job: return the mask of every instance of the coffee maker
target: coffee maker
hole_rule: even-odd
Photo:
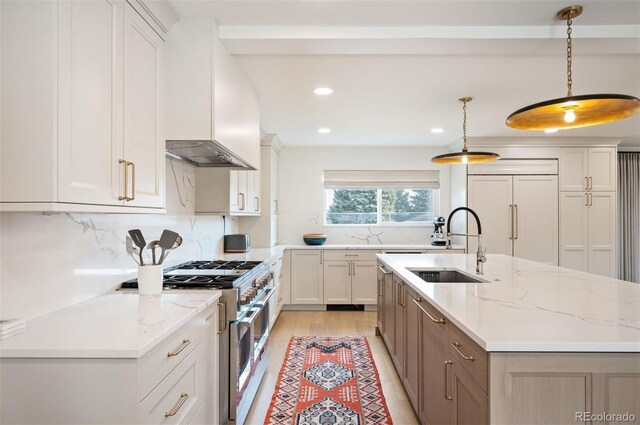
[[[431,236],[432,240],[431,245],[436,246],[446,246],[446,236],[444,232],[444,226],[446,221],[444,217],[439,216],[433,219],[434,228],[434,232]]]

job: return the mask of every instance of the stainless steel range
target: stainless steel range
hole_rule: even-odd
[[[167,269],[164,273],[163,285],[165,289],[223,289],[222,301],[226,318],[225,326],[220,334],[220,424],[243,424],[266,369],[269,331],[269,299],[274,294],[273,279],[266,263],[255,261],[216,261],[191,261]],[[137,288],[137,281],[133,279],[122,284],[122,289]]]

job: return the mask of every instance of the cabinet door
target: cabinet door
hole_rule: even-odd
[[[469,176],[468,201],[469,208],[473,209],[478,214],[483,230],[483,246],[488,248],[487,253],[512,255],[512,176],[487,176],[475,175]],[[467,215],[468,233],[477,234],[477,227],[472,215]],[[477,238],[468,238],[468,253],[474,253],[477,249]]]
[[[279,155],[276,151],[272,149],[271,152],[271,208],[272,213],[278,213],[278,201],[279,197],[278,193],[278,184],[279,162]]]
[[[485,425],[489,423],[488,406],[488,397],[465,370],[456,362],[454,361],[452,365],[452,371],[451,388],[453,400],[453,424],[458,425],[465,425],[469,424],[480,425]],[[452,423],[449,421],[445,422],[431,422],[434,423]]]
[[[291,278],[290,282],[291,288],[291,304],[324,304],[323,287],[323,262],[321,250],[291,250]]]
[[[247,172],[245,171],[239,171],[233,170],[229,172],[229,212],[234,213],[240,212],[241,203],[240,188],[240,175]]]
[[[368,260],[352,261],[351,297],[352,303],[355,304],[359,304],[372,305],[376,303],[376,287],[375,283],[376,275],[376,261]]]
[[[384,340],[390,353],[393,353],[394,334],[395,326],[394,314],[395,316],[394,303],[393,279],[392,274],[385,274],[383,281],[383,316],[384,326],[382,334]]]
[[[588,272],[615,278],[617,276],[616,257],[616,196],[615,192],[594,192],[588,194],[589,198],[587,207],[588,213],[588,257],[589,263]]]
[[[271,245],[272,247],[278,245],[278,216],[276,215],[272,215],[270,219],[271,220],[270,235],[270,239]]]
[[[587,210],[588,194],[583,192],[560,192],[560,221],[559,225],[560,239],[559,266],[582,271],[588,271],[589,258],[588,249],[588,236],[589,228]]]
[[[380,335],[384,333],[383,296],[383,291],[384,287],[383,285],[384,279],[384,275],[382,271],[378,268],[376,277],[377,283],[376,288],[377,286],[377,328]]]
[[[546,175],[536,175],[534,176],[513,176],[514,247],[513,256],[554,265],[558,265],[558,176]]]
[[[395,300],[394,309],[394,339],[392,358],[399,376],[403,376],[404,369],[405,352],[404,354],[405,342],[404,340],[405,336],[405,302],[406,296],[405,289],[405,283],[397,277],[394,277],[394,296]]]
[[[589,148],[588,159],[589,164],[588,171],[588,177],[590,177],[589,188],[592,191],[616,191],[617,187],[617,161],[616,148]]]
[[[407,394],[415,411],[419,411],[419,398],[420,372],[420,317],[421,311],[416,303],[417,293],[405,285],[405,294],[406,298],[405,307],[405,333],[404,340],[405,344],[404,351],[405,355],[404,370],[402,377]]]
[[[586,177],[588,176],[589,158],[589,148],[561,148],[559,164],[559,175],[560,191],[584,191],[587,187]]]
[[[252,212],[260,213],[261,209],[261,188],[260,171],[252,171],[248,173],[251,174],[252,181],[252,195],[251,197],[252,201]]]
[[[124,72],[124,158],[134,164],[129,169],[130,190],[129,195],[136,198],[125,205],[152,207],[164,207],[165,187],[165,141],[163,131],[163,70],[164,66],[163,49],[163,41],[157,34],[129,4],[125,2]]]
[[[420,315],[421,333],[420,337],[421,379],[419,410],[419,414],[424,423],[435,424],[451,424],[452,404],[446,393],[447,389],[447,368],[451,368],[451,363],[444,363],[451,360],[448,351],[449,337],[447,324],[440,321],[442,317],[438,311],[433,308],[426,302],[422,300]]]
[[[324,261],[324,302],[327,304],[347,304],[351,303],[351,274],[352,262],[348,261]]]
[[[111,205],[120,205],[124,202],[117,198],[125,194],[120,179],[124,171],[124,165],[118,164],[123,155],[122,148],[123,38],[123,16],[124,5],[122,0],[110,0],[90,1],[74,0],[59,3],[58,139],[58,199],[62,202]]]

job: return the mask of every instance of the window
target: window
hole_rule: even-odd
[[[439,213],[439,170],[397,170],[353,171],[324,171],[325,203],[325,225],[379,225],[403,223],[423,224],[431,222]]]
[[[403,223],[421,224],[430,223],[439,212],[437,190],[431,189],[325,189],[325,222],[329,225],[369,225]]]

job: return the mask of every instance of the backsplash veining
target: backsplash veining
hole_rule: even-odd
[[[87,214],[75,213],[44,215],[40,213],[0,213],[0,318],[32,318],[82,301],[113,290],[123,281],[135,276],[137,265],[125,252],[125,240],[128,229],[141,228],[147,241],[159,238],[163,228],[168,228],[178,232],[184,239],[182,246],[170,254],[166,261],[166,266],[193,259],[211,259],[222,253],[223,220],[222,216],[203,216],[194,214],[195,181],[193,168],[179,161],[167,159],[166,168],[166,180],[167,214]],[[227,233],[237,232],[237,221],[227,216],[226,223]]]

